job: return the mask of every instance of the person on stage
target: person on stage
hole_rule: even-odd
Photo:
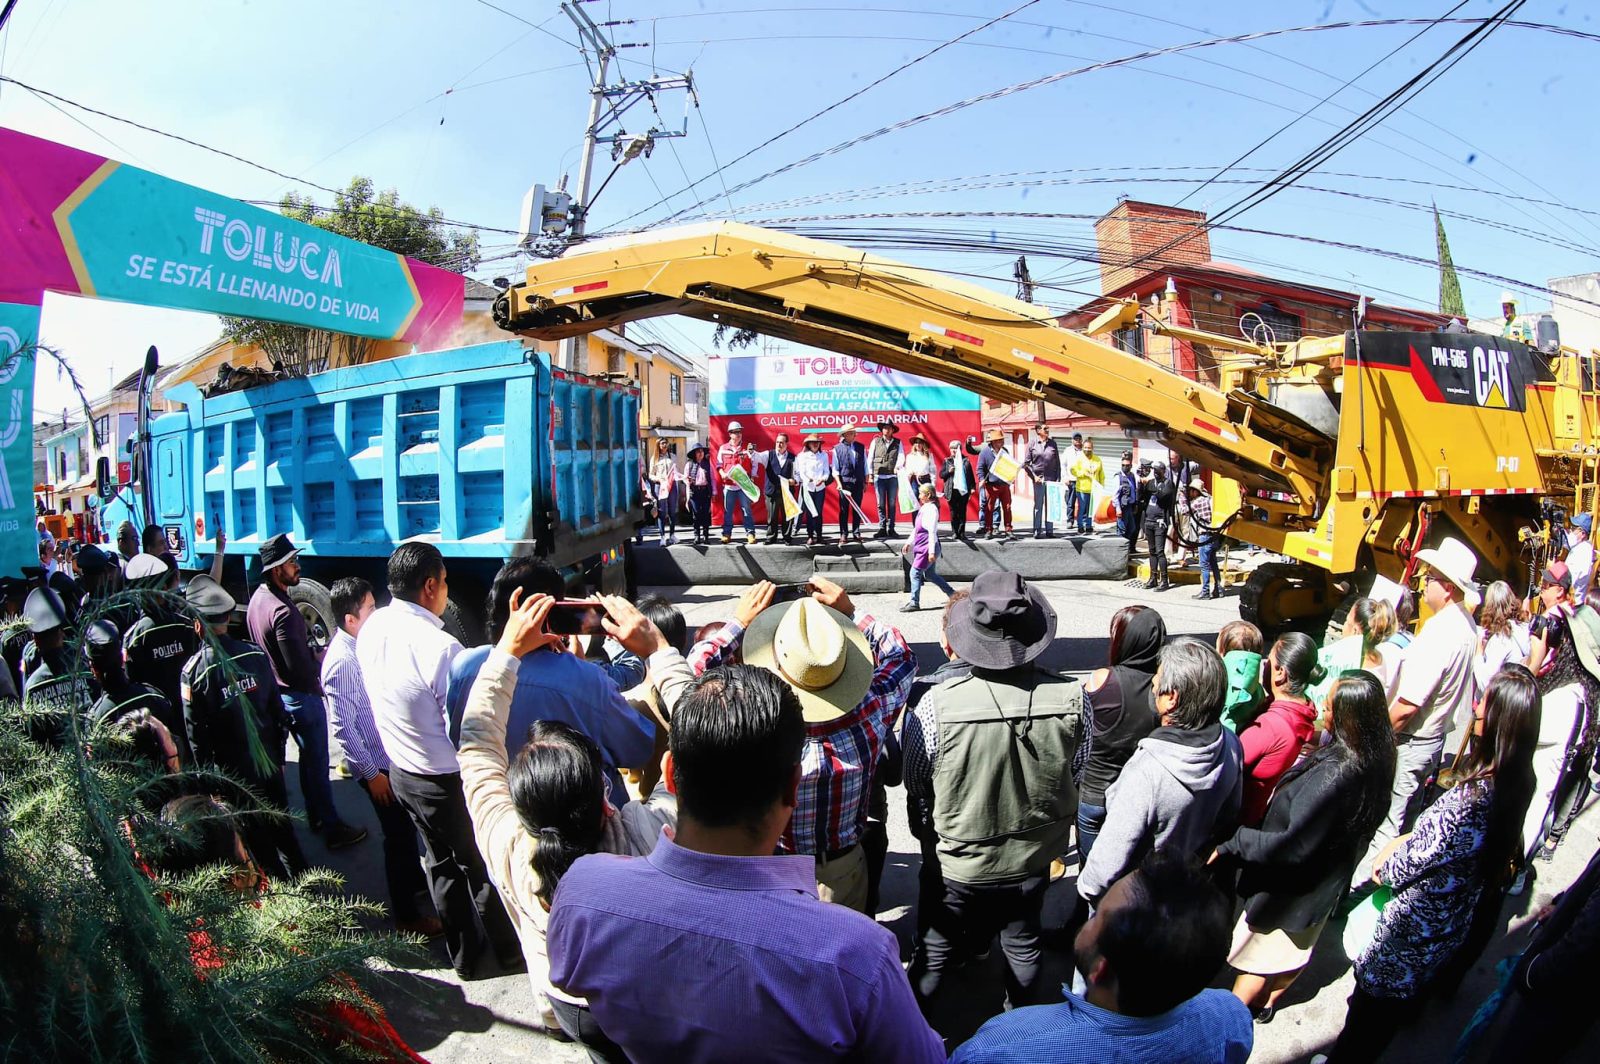
[[[874,438],[867,452],[866,462],[868,470],[873,477],[878,511],[879,527],[873,538],[884,539],[898,535],[896,527],[898,486],[897,477],[902,450],[900,442],[896,437],[896,427],[893,422],[882,420],[878,422],[879,435]]]
[[[765,543],[771,545],[781,540],[787,544],[792,544],[796,523],[787,517],[783,503],[784,490],[794,491],[792,483],[784,483],[793,480],[796,455],[789,450],[787,434],[777,433],[772,450],[758,453],[756,458],[764,472],[766,502],[768,513],[768,529]]]
[[[949,507],[951,534],[957,540],[966,541],[966,524],[970,499],[975,489],[975,479],[972,465],[963,452],[963,443],[959,440],[951,440],[949,447],[949,456],[943,462],[940,473]],[[968,453],[978,453],[969,441],[965,446]]]
[[[823,509],[827,488],[832,472],[828,455],[822,450],[822,437],[814,433],[805,437],[803,450],[794,460],[794,475],[800,490],[806,494],[801,501],[802,508],[801,517],[807,530],[807,545],[814,546],[821,545],[823,538]]]
[[[853,421],[839,429],[839,441],[832,451],[833,480],[839,485],[839,545],[844,545],[850,537],[861,542],[860,528],[862,519],[861,502],[864,496],[866,461],[865,448],[856,438],[858,427]]]

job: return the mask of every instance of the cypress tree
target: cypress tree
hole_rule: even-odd
[[[1436,244],[1438,265],[1440,276],[1439,299],[1439,311],[1465,323],[1467,319],[1458,276],[1452,258],[1442,221],[1435,203],[1433,210],[1436,230]]]
[[[413,942],[366,930],[383,912],[377,904],[345,894],[338,876],[323,869],[256,891],[236,887],[237,868],[217,864],[180,876],[155,873],[163,857],[207,829],[197,821],[169,823],[157,814],[167,799],[184,794],[221,795],[226,807],[215,815],[231,828],[240,816],[272,816],[245,786],[207,767],[167,775],[139,756],[117,728],[87,721],[91,682],[83,663],[82,633],[93,620],[152,605],[193,618],[182,597],[164,592],[130,591],[85,602],[68,646],[75,673],[52,697],[0,702],[0,922],[7,944],[0,952],[0,1062],[54,1060],[89,1062],[187,1060],[235,1062],[348,1060],[384,1056],[356,1029],[379,1012],[359,984],[377,977],[374,961],[401,962],[419,956]],[[257,759],[268,754],[251,733]]]

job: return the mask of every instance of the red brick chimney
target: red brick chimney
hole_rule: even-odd
[[[1123,200],[1095,222],[1103,292],[1110,292],[1143,275],[1172,265],[1195,265],[1211,260],[1208,231],[1202,227],[1208,217],[1202,212],[1131,200]],[[1158,255],[1151,255],[1159,248],[1166,248]]]

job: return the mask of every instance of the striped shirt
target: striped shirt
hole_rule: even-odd
[[[352,772],[362,780],[370,780],[391,766],[379,736],[356,653],[356,642],[342,627],[334,635],[326,652],[321,671],[321,681],[334,735],[345,753],[345,759]]]
[[[915,655],[899,631],[866,615],[859,615],[856,623],[871,647],[876,665],[869,689],[855,709],[836,720],[807,724],[796,808],[778,843],[779,853],[822,855],[846,849],[858,843],[866,823],[872,782],[884,743],[906,704],[917,670]],[[734,620],[692,648],[688,662],[696,675],[726,663],[741,643],[745,629]]]

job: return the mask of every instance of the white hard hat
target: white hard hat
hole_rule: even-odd
[[[1500,294],[1500,303],[1503,305],[1509,303],[1514,304],[1518,301],[1516,296],[1507,289]]]

